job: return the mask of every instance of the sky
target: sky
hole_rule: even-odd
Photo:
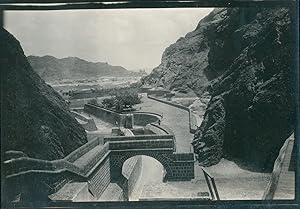
[[[189,32],[194,30],[200,20],[212,11],[212,8],[178,8],[176,9],[127,9],[99,10],[81,10],[49,11],[9,11],[5,12],[4,21],[4,27],[19,40],[26,55],[34,55],[39,56],[50,55],[59,58],[70,57],[78,57],[93,62],[107,62],[112,65],[122,66],[129,70],[138,70],[142,68],[147,68],[152,69],[160,64],[163,51],[178,39],[184,36]]]

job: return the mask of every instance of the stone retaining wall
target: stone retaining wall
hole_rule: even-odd
[[[94,115],[98,117],[102,120],[111,124],[116,124],[117,121],[119,125],[122,126],[124,125],[124,120],[122,117],[122,115],[116,112],[94,105],[90,104],[85,104],[84,107],[84,111]]]
[[[90,131],[96,131],[97,129],[96,125],[93,119],[92,118],[88,118],[75,111],[71,111],[71,113],[74,117],[79,119],[87,123],[81,124],[85,130]]]
[[[69,154],[69,155],[64,158],[66,161],[73,162],[84,154],[91,150],[92,149],[96,146],[99,145],[99,138],[95,137],[94,139],[83,145]]]
[[[84,108],[84,112],[85,111],[91,114],[95,115],[104,121],[115,125],[117,121],[120,126],[124,126],[125,122],[126,115],[124,112],[124,114],[112,111],[95,105],[89,104],[85,104]],[[133,115],[134,126],[145,126],[148,124],[157,122],[161,119],[161,115],[156,113],[146,112],[131,112],[127,114],[134,114]]]
[[[142,156],[138,156],[128,159],[129,162],[125,162],[123,166],[122,172],[125,177],[127,178],[128,190],[128,196],[130,197],[139,178],[141,174],[142,168]]]
[[[200,124],[198,124],[198,120],[195,118],[194,114],[190,109],[190,108],[184,106],[179,104],[174,103],[157,98],[149,95],[147,95],[147,97],[156,101],[161,102],[167,104],[171,106],[178,107],[176,108],[182,109],[186,111],[188,111],[189,117],[189,125],[190,133],[195,133],[196,130],[198,126],[202,125]]]
[[[104,159],[97,167],[89,176],[89,180],[88,181],[89,185],[89,189],[96,198],[97,199],[101,198],[100,197],[111,182],[110,169],[110,161],[108,157]]]
[[[150,126],[146,126],[151,129],[150,127],[152,127],[152,130],[156,130],[158,129],[165,133],[166,134],[173,135],[175,139],[175,136],[173,132],[168,126],[161,124],[160,125],[157,123],[150,123],[152,124],[147,124]],[[153,129],[153,127],[156,128],[156,129]]]
[[[160,118],[159,116],[155,114],[145,113],[133,113],[134,121],[134,125],[137,126],[145,126],[150,123],[158,122]]]
[[[269,200],[273,199],[277,186],[282,168],[284,159],[286,154],[287,149],[290,142],[291,138],[288,138],[283,145],[279,152],[278,156],[275,161],[274,164],[272,173],[271,178],[263,195],[263,199],[268,200]]]

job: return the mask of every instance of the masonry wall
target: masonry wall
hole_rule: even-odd
[[[123,124],[120,124],[121,120],[121,116],[120,114],[103,108],[93,105],[89,104],[85,104],[84,109],[84,111],[94,115],[98,117],[102,120],[109,123],[114,124],[117,122],[121,125]]]
[[[85,130],[89,131],[93,131],[97,130],[96,124],[95,123],[93,119],[92,118],[88,118],[75,111],[71,111],[71,113],[74,117],[79,119],[85,122],[86,123],[81,124]]]
[[[110,183],[111,176],[110,175],[110,161],[108,157],[95,169],[95,170],[89,177],[89,188],[91,192],[96,198],[97,199],[99,199],[102,194]]]
[[[148,95],[148,98],[167,104],[171,106],[178,107],[176,108],[182,109],[188,111],[189,117],[189,125],[190,133],[192,133],[194,134],[197,129],[197,127],[201,125],[201,120],[196,114],[192,113],[192,112],[189,108],[182,105],[167,101],[161,99]]]
[[[130,197],[139,178],[141,174],[142,168],[142,156],[137,156],[132,158],[131,158],[124,162],[126,163],[123,164],[123,168],[122,172],[124,176],[128,179],[128,196]]]
[[[134,125],[137,126],[146,126],[147,124],[157,122],[159,120],[159,116],[157,116],[145,113],[134,113]]]
[[[103,108],[94,105],[88,104],[87,103],[84,107],[84,111],[85,111],[94,115],[98,116],[102,120],[110,123],[115,125],[117,121],[122,127],[124,125],[125,119],[126,114],[123,114],[119,113]],[[160,117],[159,115],[154,113],[140,112],[135,112],[137,113],[133,113],[133,117],[134,125],[137,126],[145,126],[150,123],[154,123],[158,121]]]
[[[167,180],[170,181],[189,181],[195,177],[194,172],[194,162],[175,162],[171,164],[170,165],[170,166],[172,170],[172,176],[168,176]]]

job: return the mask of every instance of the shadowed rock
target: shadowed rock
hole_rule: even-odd
[[[33,71],[18,41],[4,29],[0,28],[0,37],[1,43],[0,47],[1,67],[1,99],[1,119],[2,123],[1,128],[2,133],[1,142],[2,151],[11,150],[21,151],[30,157],[49,160],[59,159],[64,157],[77,148],[87,142],[85,131],[72,116],[65,101]]]

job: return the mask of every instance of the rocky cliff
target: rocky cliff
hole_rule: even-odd
[[[57,81],[64,79],[94,79],[99,77],[108,76],[124,77],[129,76],[143,76],[144,74],[142,71],[138,72],[129,71],[121,66],[113,66],[107,63],[99,62],[95,63],[91,62],[75,57],[70,57],[59,59],[52,56],[45,56],[41,57],[37,56],[28,56],[28,60],[33,68],[46,82]]]
[[[209,92],[211,99],[206,110],[203,122],[196,132],[193,144],[195,152],[198,156],[201,164],[207,166],[215,164],[223,157],[254,164],[255,168],[267,169],[271,168],[280,148],[285,140],[293,130],[295,115],[295,70],[294,66],[295,58],[295,31],[292,11],[286,8],[229,8],[225,9],[216,9],[200,21],[196,29],[188,34],[166,49],[163,55],[161,64],[149,75],[141,80],[145,84],[163,85],[168,88],[173,89],[182,86],[191,87],[199,97],[205,92]]]
[[[42,159],[52,160],[62,158],[80,146],[87,142],[85,131],[72,116],[65,101],[33,71],[18,41],[4,29],[0,27],[1,83],[1,130],[2,134],[1,139],[1,145],[2,151],[12,150],[23,151],[27,156]]]

